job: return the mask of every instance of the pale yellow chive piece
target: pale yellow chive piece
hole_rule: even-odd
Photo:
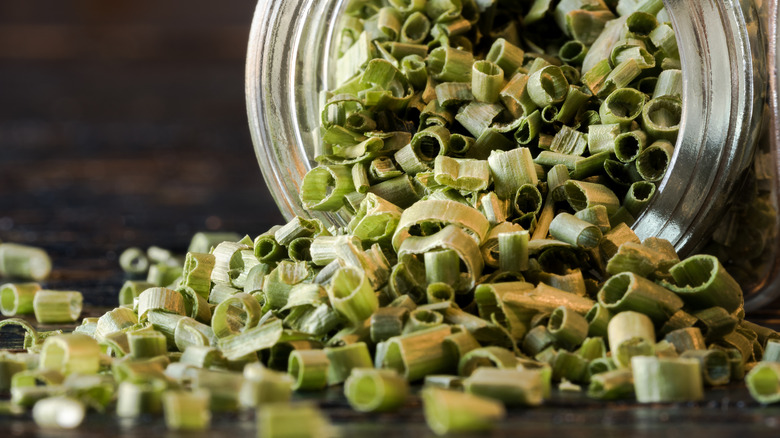
[[[33,307],[36,319],[40,323],[48,324],[51,323],[68,323],[76,321],[81,313],[83,302],[83,297],[80,292],[72,291],[63,291],[41,290],[35,294],[33,301]]]
[[[128,418],[135,418],[144,413],[150,413],[154,414],[162,411],[162,395],[165,390],[167,385],[164,380],[155,379],[151,379],[147,382],[133,382],[125,381],[120,383],[117,392],[117,399],[116,412],[119,417]]]
[[[166,391],[163,395],[163,405],[166,424],[169,430],[202,430],[209,427],[211,419],[211,413],[209,409],[210,396],[208,390],[200,389],[196,389],[192,391],[172,390]]]
[[[652,320],[644,314],[632,311],[627,311],[615,314],[609,322],[607,330],[610,350],[615,364],[620,368],[629,367],[632,356],[649,354],[647,355],[652,355],[656,337]]]
[[[33,418],[36,424],[40,427],[48,429],[73,429],[78,427],[82,422],[85,416],[86,408],[80,401],[69,397],[61,396],[55,396],[40,400],[33,406]]]
[[[34,296],[42,287],[37,283],[9,283],[0,286],[0,312],[4,316],[13,316],[27,314],[31,314],[34,312],[33,305]]]
[[[140,322],[145,322],[147,318],[147,313],[151,310],[158,309],[167,312],[182,315],[186,315],[186,308],[183,296],[178,292],[174,290],[162,287],[154,287],[146,290],[140,294],[138,298],[137,313]]]
[[[0,277],[8,277],[26,280],[41,281],[48,277],[52,268],[50,259],[48,255],[43,249],[22,245],[10,243],[0,243]]]
[[[492,429],[494,425],[506,415],[503,405],[499,402],[475,395],[431,387],[423,389],[422,394],[424,413],[427,425],[438,435],[444,435],[450,433],[474,431],[483,431]]]
[[[323,438],[331,435],[329,421],[314,404],[306,403],[289,404],[285,403],[264,404],[258,411],[257,418],[258,438],[289,438],[294,437]]]
[[[65,375],[73,373],[86,374],[92,374],[97,373],[100,367],[100,348],[96,340],[87,335],[79,334],[64,334],[47,338],[44,342],[40,356],[39,368],[56,370]]]
[[[634,377],[634,387],[637,400],[641,403],[649,403],[683,401],[694,401],[703,399],[703,384],[699,361],[695,359],[681,358],[660,358],[652,356],[636,356],[631,359],[631,366]]]
[[[121,331],[138,323],[137,315],[130,309],[122,307],[119,307],[105,313],[98,319],[95,333],[95,337],[98,341],[102,341],[107,336],[113,333]]]

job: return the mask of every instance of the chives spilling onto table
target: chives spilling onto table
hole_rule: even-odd
[[[763,354],[775,361],[779,333],[744,320],[742,289],[713,255],[699,255],[680,260],[670,243],[653,237],[642,241],[629,228],[651,201],[672,157],[680,123],[682,75],[674,35],[661,1],[541,0],[531,2],[422,0],[413,2],[362,0],[348,2],[338,33],[334,89],[322,92],[322,139],[313,168],[301,182],[300,200],[308,210],[334,212],[347,219],[345,227],[328,226],[317,219],[295,218],[255,237],[228,233],[197,233],[183,258],[161,248],[127,249],[119,262],[130,277],[119,292],[118,307],[99,318],[88,318],[71,334],[38,331],[24,320],[6,319],[0,325],[21,325],[29,355],[0,353],[0,388],[10,389],[16,405],[35,406],[34,418],[45,427],[76,427],[86,406],[102,409],[116,396],[116,412],[124,418],[162,411],[171,429],[208,428],[211,410],[256,409],[259,429],[264,437],[325,434],[325,420],[314,405],[286,405],[293,391],[316,391],[343,383],[347,400],[357,411],[396,411],[407,404],[410,383],[424,382],[421,394],[426,421],[435,434],[490,429],[507,414],[504,405],[534,407],[545,403],[553,385],[603,400],[634,398],[640,402],[697,401],[704,387],[722,385],[746,377],[751,392],[762,404],[778,401],[778,369],[771,363],[760,363]],[[7,316],[34,312],[40,323],[75,321],[81,309],[80,293],[46,291],[31,282],[0,286],[0,310]],[[0,274],[39,280],[48,273],[48,260],[38,252],[0,244]],[[66,380],[83,375],[103,378],[75,385]],[[68,419],[51,413],[60,406]]]

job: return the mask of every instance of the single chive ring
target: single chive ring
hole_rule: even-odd
[[[67,323],[76,321],[81,313],[83,302],[83,297],[81,293],[76,291],[63,291],[41,290],[35,294],[33,301],[33,308],[36,319],[39,323],[49,324],[58,323]]]
[[[293,377],[294,381],[292,387],[295,391],[302,390],[320,390],[326,387],[328,382],[328,370],[330,366],[330,362],[324,350],[296,350],[291,352],[288,361],[288,373]]]
[[[631,310],[636,311],[648,316],[658,323],[666,321],[670,316],[683,307],[683,301],[674,293],[632,272],[623,272],[609,278],[604,284],[598,294],[598,300],[600,305],[615,313]]]
[[[424,413],[427,425],[438,435],[461,432],[489,430],[507,414],[502,403],[488,398],[461,392],[430,387],[423,389],[422,396]]]
[[[631,185],[624,199],[623,205],[625,208],[632,216],[637,217],[641,214],[642,210],[647,206],[656,192],[656,185],[647,181],[637,181]]]
[[[645,104],[642,110],[642,124],[645,130],[652,138],[666,140],[672,143],[676,141],[682,116],[682,108],[681,101],[676,98],[667,96],[663,96],[651,100]]]
[[[498,38],[493,43],[486,56],[486,60],[499,66],[504,72],[505,77],[511,77],[518,68],[522,67],[524,56],[524,51],[518,47],[502,38]]]
[[[100,367],[100,347],[96,340],[87,335],[76,333],[53,336],[48,338],[44,342],[40,357],[40,368],[57,370],[64,375],[75,373],[84,374],[96,374]]]
[[[560,47],[558,54],[562,61],[566,62],[568,64],[572,64],[577,65],[581,64],[588,52],[588,46],[577,40],[569,40]]]
[[[34,296],[42,288],[38,283],[19,283],[17,284],[9,283],[0,286],[0,312],[4,316],[13,316],[27,314],[32,314],[34,311],[33,306]]]
[[[581,315],[565,307],[562,306],[555,309],[550,316],[547,327],[549,334],[555,338],[556,345],[567,350],[570,350],[580,345],[585,339],[588,333],[588,321]]]
[[[383,412],[394,411],[403,405],[409,393],[409,386],[407,381],[394,370],[367,368],[354,368],[345,383],[344,392],[350,405],[356,410],[362,412]]]
[[[549,105],[563,102],[568,92],[569,85],[560,67],[554,66],[547,66],[533,73],[528,79],[527,88],[530,97],[538,106],[543,108]]]
[[[234,334],[241,333],[256,326],[262,313],[261,307],[254,297],[245,293],[236,293],[236,294],[224,300],[215,308],[212,320],[212,326],[215,336],[219,338],[223,338],[229,335]]]
[[[639,130],[622,133],[615,137],[614,142],[614,149],[616,157],[622,162],[628,163],[634,161],[645,148],[647,141],[647,135],[640,130]]]
[[[24,280],[41,281],[48,277],[51,271],[51,261],[47,253],[42,249],[34,247],[9,243],[0,243],[0,277],[9,277]]]
[[[728,312],[734,312],[741,306],[743,299],[741,287],[714,256],[708,255],[697,255],[688,258],[674,265],[669,271],[677,284],[669,286],[671,290],[678,294],[687,304],[696,309],[702,309],[716,306],[723,307]]]
[[[311,210],[334,210],[342,206],[344,195],[355,190],[351,175],[350,167],[338,165],[330,166],[319,166],[307,172],[302,181],[300,196],[304,207]]]
[[[754,399],[763,404],[776,403],[780,401],[780,363],[772,362],[759,362],[745,377],[745,381],[751,395]]]
[[[138,298],[137,313],[140,322],[146,322],[148,311],[158,309],[167,312],[182,315],[186,315],[186,308],[183,296],[178,292],[174,290],[162,287],[154,287],[146,290],[141,293]]]
[[[633,372],[636,397],[638,402],[645,403],[681,401],[695,401],[703,398],[703,388],[699,360],[687,358],[660,358],[652,356],[636,356],[631,359],[631,368]]]
[[[554,238],[584,249],[591,249],[597,247],[602,238],[602,233],[599,227],[576,217],[568,213],[560,213],[554,217],[549,226],[549,232]]]
[[[478,101],[492,103],[497,101],[504,82],[504,71],[497,65],[489,61],[481,60],[474,62],[472,69],[472,92],[474,96]]]
[[[708,385],[713,386],[724,385],[729,382],[731,373],[730,366],[727,354],[723,351],[718,349],[707,349],[705,350],[690,350],[683,352],[680,357],[685,358],[692,358],[699,361],[703,382]]]
[[[149,282],[143,281],[127,280],[120,289],[118,300],[120,306],[132,306],[134,299],[138,297],[144,290],[155,287],[155,284]]]
[[[333,308],[348,320],[354,323],[359,323],[370,317],[379,306],[378,300],[365,272],[353,267],[345,267],[338,270],[334,275],[327,290]]]
[[[145,252],[139,248],[135,247],[131,247],[124,250],[120,256],[119,261],[120,266],[123,271],[129,274],[142,274],[148,271],[150,264]]]
[[[450,133],[446,128],[439,126],[431,126],[415,134],[410,142],[412,151],[418,159],[425,163],[431,163],[438,155],[446,155],[448,152],[448,147],[450,139]]]
[[[427,59],[428,68],[433,77],[442,82],[468,82],[471,78],[471,67],[473,63],[473,54],[470,52],[450,47],[439,47],[431,51]]]
[[[651,182],[659,182],[664,176],[668,167],[674,152],[674,145],[668,141],[658,140],[642,151],[636,159],[636,169],[639,175],[645,180]]]
[[[645,95],[637,90],[630,88],[621,88],[612,92],[603,102],[599,110],[600,119],[602,124],[609,124],[618,123],[625,126],[642,114],[645,103]]]

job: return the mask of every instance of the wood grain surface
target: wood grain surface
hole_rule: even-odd
[[[54,271],[45,286],[83,291],[87,305],[84,316],[97,316],[117,304],[117,294],[124,279],[116,257],[127,247],[158,245],[183,254],[193,233],[200,230],[227,230],[256,235],[282,220],[262,181],[249,136],[244,103],[244,57],[254,3],[250,0],[211,1],[201,0],[70,1],[50,0],[0,1],[0,240],[44,247],[54,259]],[[581,394],[558,394],[544,407],[530,410],[514,409],[491,436],[579,437],[776,435],[780,426],[780,408],[763,408],[751,400],[741,384],[707,391],[708,399],[698,403],[642,406],[631,402],[601,403],[588,400]],[[397,414],[367,415],[353,413],[336,386],[322,395],[295,395],[319,403],[333,423],[337,436],[432,436],[423,421],[419,398],[413,396],[410,404]],[[40,431],[28,416],[0,416],[0,437],[18,436],[61,437],[117,435],[131,437],[182,436],[166,430],[161,417],[145,417],[135,422],[124,422],[113,416],[91,412],[80,429],[68,432]],[[212,430],[187,436],[251,436],[256,433],[253,413],[215,415]],[[5,329],[0,336],[2,347],[18,347],[21,333]],[[767,310],[753,316],[763,321],[776,321],[777,310]]]

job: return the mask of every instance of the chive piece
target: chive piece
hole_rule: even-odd
[[[467,393],[498,400],[509,406],[539,406],[543,400],[543,386],[542,374],[537,370],[503,369],[495,369],[482,367],[475,370],[464,382],[464,386]]]
[[[347,379],[354,368],[359,368],[372,367],[373,362],[369,353],[367,345],[363,342],[358,342],[340,347],[331,347],[324,350],[329,361],[328,375],[327,378],[328,385],[333,385],[342,383]]]
[[[688,258],[674,265],[669,271],[674,278],[675,284],[667,286],[678,295],[689,305],[699,309],[716,306],[723,307],[728,312],[732,312],[738,309],[742,303],[742,289],[715,257],[710,255],[697,255]]]
[[[271,370],[265,367],[258,362],[254,362],[244,366],[240,392],[238,396],[241,407],[263,407],[271,404],[289,402],[292,396],[292,388],[293,382],[289,375]]]
[[[75,322],[81,313],[83,304],[83,297],[80,292],[72,291],[63,291],[41,290],[33,296],[33,310],[37,321],[44,324],[63,323]]]
[[[332,211],[342,206],[344,195],[355,190],[350,171],[348,167],[337,165],[319,166],[306,173],[302,182],[300,196],[305,208],[312,210],[325,211]]]
[[[507,152],[497,151],[492,151],[488,159],[491,175],[495,184],[495,191],[499,198],[504,200],[509,198],[514,195],[521,186],[525,184],[530,184],[535,186],[538,182],[538,178],[533,167],[533,159],[529,149],[521,147]]]
[[[10,243],[0,243],[0,277],[8,277],[21,280],[42,281],[48,277],[52,268],[50,259],[47,253],[43,249],[34,247]]]
[[[526,120],[534,113],[537,106],[530,96],[528,90],[528,85],[529,75],[521,73],[515,73],[509,80],[499,94],[500,99],[508,111],[516,118],[524,117]],[[523,145],[531,141],[536,135],[531,135]]]
[[[361,412],[387,412],[396,410],[403,405],[408,395],[408,382],[394,370],[385,370],[369,368],[354,368],[345,383],[344,393],[350,405],[354,409]]]
[[[772,362],[780,362],[780,342],[773,340],[769,340],[766,344],[763,356],[761,361]]]
[[[526,230],[506,233],[500,233],[498,236],[499,262],[500,270],[508,272],[520,272],[528,269],[528,250],[529,234]]]
[[[550,224],[549,229],[550,234],[555,238],[581,248],[586,249],[591,249],[597,247],[602,237],[601,230],[596,226],[567,213],[560,213],[554,217]]]
[[[513,352],[501,347],[492,346],[473,349],[460,358],[458,365],[458,374],[465,377],[470,376],[477,368],[485,366],[506,369],[515,369],[517,365],[517,359]]]
[[[631,367],[635,378],[634,383],[637,400],[641,403],[668,402],[677,401],[695,401],[703,398],[703,385],[700,368],[699,361],[695,359],[683,358],[658,358],[650,356],[637,356],[631,359]]]
[[[118,300],[120,306],[132,306],[134,299],[140,295],[140,293],[149,288],[155,287],[155,284],[143,281],[126,280],[120,290]]]
[[[45,340],[40,354],[40,368],[56,370],[65,375],[73,373],[86,374],[94,374],[98,372],[100,366],[99,361],[100,349],[96,340],[86,335],[80,334],[66,334],[49,337]]]
[[[457,190],[474,191],[485,190],[489,184],[490,173],[488,163],[483,160],[453,158],[440,155],[434,159],[434,167],[435,181],[440,184]]]
[[[426,422],[431,430],[438,435],[461,432],[490,430],[500,418],[501,420],[506,414],[503,405],[499,402],[475,395],[431,387],[422,390],[423,406]]]
[[[600,108],[599,112],[602,123],[607,124],[618,123],[625,127],[642,113],[645,106],[645,95],[635,89],[629,88],[621,88],[612,92],[603,102]],[[651,136],[656,135],[648,131],[647,126],[645,128]]]
[[[378,302],[374,292],[365,273],[353,267],[345,267],[338,270],[334,276],[329,287],[327,289],[329,297],[334,308],[343,316],[354,323],[358,323],[366,319],[375,311],[378,306]]]
[[[664,339],[674,345],[676,351],[682,354],[690,350],[702,350],[706,349],[706,343],[701,331],[698,327],[688,327],[686,328],[676,329],[666,334]]]
[[[680,358],[691,358],[699,361],[703,383],[710,386],[726,385],[729,381],[731,372],[728,358],[725,352],[717,349],[704,349],[702,350],[689,350],[682,353]]]
[[[612,316],[611,312],[604,306],[597,302],[585,315],[585,317],[588,322],[588,336],[599,336],[603,337],[607,336],[607,332],[608,324]]]
[[[489,61],[481,60],[473,63],[471,76],[472,92],[477,100],[482,102],[493,103],[497,101],[504,82],[504,71],[497,65]]]
[[[209,408],[209,404],[210,396],[208,391],[203,389],[196,389],[192,391],[174,390],[168,390],[163,393],[163,404],[166,426],[171,430],[202,430],[208,428],[211,420],[211,414]]]
[[[427,61],[428,69],[434,78],[442,82],[468,82],[471,78],[471,68],[474,61],[472,53],[464,50],[460,50],[452,47],[438,47],[430,52]]]
[[[3,316],[10,317],[18,315],[30,314],[34,313],[33,303],[35,294],[42,289],[38,283],[7,283],[0,286],[0,312]]]
[[[745,377],[745,381],[751,395],[755,400],[764,405],[775,403],[780,401],[780,364],[775,362],[759,362]]]
[[[555,352],[550,362],[553,372],[552,379],[557,381],[566,380],[573,382],[585,382],[587,377],[588,363],[585,359],[574,353],[563,350]]]
[[[615,213],[620,205],[618,198],[609,188],[599,184],[580,181],[568,180],[564,187],[566,198],[571,207],[578,211],[598,205],[603,205],[607,208],[607,212],[611,215]]]
[[[642,123],[645,130],[651,138],[655,139],[666,140],[672,143],[676,141],[682,116],[681,100],[674,98],[663,96],[651,100],[646,103],[642,111]]]
[[[75,429],[81,424],[85,416],[85,406],[79,401],[71,397],[59,396],[55,396],[42,399],[35,403],[32,414],[34,420],[37,425],[42,428],[55,429]]]
[[[131,358],[140,359],[149,358],[166,354],[167,350],[165,336],[161,333],[152,329],[139,329],[127,333],[127,337],[130,349]]]
[[[547,66],[535,72],[529,76],[527,86],[528,94],[537,106],[542,107],[552,104],[556,104],[564,101],[568,92],[568,83],[560,67],[554,66]]]
[[[161,380],[150,380],[147,382],[134,382],[124,381],[119,384],[117,392],[117,405],[116,409],[118,417],[127,418],[136,418],[143,414],[156,414],[162,412],[162,394],[166,387],[166,383]]]
[[[610,321],[608,327],[608,337],[610,349],[612,353],[612,357],[618,367],[623,368],[630,366],[631,357],[635,355],[652,354],[655,341],[655,330],[651,319],[644,314],[632,311],[624,311],[613,316]]]
[[[141,249],[136,247],[132,247],[124,250],[119,258],[119,263],[121,268],[125,273],[135,275],[145,274],[148,271],[150,264],[145,252]]]
[[[695,326],[700,328],[707,342],[712,342],[717,340],[724,336],[733,332],[737,328],[738,322],[737,318],[731,315],[723,307],[712,307],[693,313],[693,316],[698,319]]]
[[[391,338],[387,341],[387,350],[381,363],[382,367],[394,369],[405,376],[409,382],[413,382],[422,379],[425,375],[446,372],[453,368],[450,351],[445,347],[444,339],[451,334],[450,326],[440,325],[429,329],[414,332]]]
[[[293,377],[294,381],[292,388],[297,391],[300,390],[320,390],[326,387],[328,383],[328,370],[330,366],[330,362],[324,350],[294,350],[289,357],[288,373]]]
[[[683,308],[683,301],[674,293],[650,281],[631,272],[623,272],[609,278],[604,284],[598,294],[599,303],[614,313],[631,310],[643,313],[655,321],[660,323],[665,321],[673,314]]]
[[[570,350],[580,345],[587,335],[588,331],[588,322],[583,316],[563,306],[557,308],[552,312],[547,327],[548,331],[555,339],[556,345],[565,349]]]
[[[272,403],[262,405],[257,414],[257,422],[258,436],[265,438],[308,437],[317,437],[329,435],[329,424],[326,418],[314,404],[302,402],[293,404],[283,403]]]
[[[224,300],[215,308],[212,320],[212,325],[216,338],[223,338],[232,334],[242,333],[256,326],[262,313],[261,307],[255,298],[248,294],[244,293],[236,293],[236,294]]]
[[[588,397],[603,400],[611,400],[626,399],[634,397],[634,379],[631,370],[627,369],[620,369],[596,374],[591,377],[591,381],[588,388]]]

